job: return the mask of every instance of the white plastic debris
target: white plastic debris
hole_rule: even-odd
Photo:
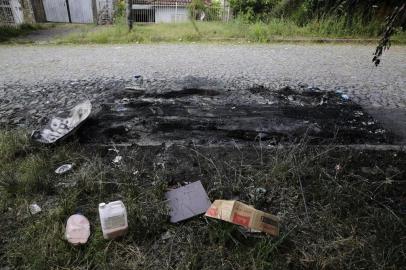
[[[116,156],[113,161],[113,163],[117,163],[116,164],[121,162],[122,160],[122,156]]]
[[[73,165],[74,164],[65,164],[61,166],[56,169],[55,172],[57,174],[64,174],[70,171],[71,169],[72,171]]]
[[[264,194],[268,191],[264,188],[263,188],[259,187],[261,188],[256,188],[255,191],[257,194]]]
[[[162,240],[167,240],[173,237],[172,233],[169,231],[168,231],[164,233],[161,237]]]
[[[127,214],[125,206],[122,201],[115,201],[107,204],[103,203],[99,203],[99,213],[101,225],[103,233],[103,237],[106,239],[113,239],[123,235],[127,232],[128,228]]]
[[[341,97],[345,100],[349,100],[349,96],[345,94],[342,94]]]
[[[90,235],[90,224],[87,218],[84,216],[80,214],[77,214],[70,216],[68,220],[66,226],[65,236],[68,242],[74,245],[84,244],[87,242]]]
[[[87,101],[77,105],[68,112],[63,112],[53,117],[43,129],[35,131],[31,134],[32,139],[38,142],[46,144],[51,144],[67,136],[74,130],[80,126],[89,116],[91,112],[92,107],[91,103],[88,99]]]
[[[34,215],[40,213],[42,210],[40,206],[38,204],[34,203],[34,204],[29,205],[29,210],[32,215]]]

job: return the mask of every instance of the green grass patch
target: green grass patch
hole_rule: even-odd
[[[351,269],[400,269],[406,261],[406,245],[404,239],[406,217],[398,207],[405,195],[405,152],[385,152],[338,150],[333,147],[309,147],[304,140],[301,144],[279,149],[264,149],[259,145],[248,149],[232,148],[202,148],[175,146],[165,149],[158,147],[133,147],[119,150],[124,162],[118,165],[111,163],[116,153],[105,148],[97,148],[79,144],[75,140],[51,147],[32,144],[24,133],[12,131],[0,131],[0,240],[0,267],[7,266],[18,269],[254,269],[320,268]],[[247,237],[238,226],[200,216],[179,224],[170,224],[164,196],[166,188],[201,179],[211,199],[238,199],[259,209],[276,214],[282,219],[280,237],[269,236]],[[98,218],[98,203],[122,199],[128,209],[129,231],[125,237],[112,241],[103,240]],[[64,228],[67,217],[78,211],[87,216],[91,223],[91,234],[88,244],[73,248],[64,240]],[[65,175],[56,175],[53,169],[64,163],[76,163],[73,171]],[[37,202],[42,208],[42,212],[33,216],[28,213],[28,204]]]
[[[281,40],[320,41],[320,39],[377,39],[380,27],[379,23],[371,23],[366,26],[354,21],[352,28],[347,28],[345,20],[341,19],[328,19],[320,21],[315,21],[303,26],[299,26],[291,20],[273,19],[266,23],[248,23],[238,20],[229,23],[217,22],[196,22],[197,31],[191,22],[167,24],[136,25],[132,32],[129,32],[125,23],[119,21],[116,25],[84,29],[82,32],[72,34],[56,41],[60,44],[70,43],[77,44],[133,43],[186,42],[249,42],[264,43],[273,42]],[[406,43],[406,33],[402,32],[394,37],[394,43]]]
[[[22,24],[18,26],[0,26],[0,42],[4,42],[16,37],[23,36],[30,33],[30,32],[38,30],[45,29],[49,27],[52,27],[52,25],[45,26],[42,24]]]

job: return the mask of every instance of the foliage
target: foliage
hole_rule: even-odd
[[[124,0],[118,0],[116,5],[115,6],[115,17],[118,18],[124,17],[126,13],[126,1]]]
[[[239,15],[244,15],[244,17],[250,21],[265,20],[272,10],[276,4],[277,4],[278,0],[230,0],[230,4],[234,11]]]
[[[373,60],[372,60],[377,67],[380,64],[383,51],[387,50],[390,48],[391,44],[391,37],[398,31],[397,27],[401,25],[402,25],[402,17],[406,22],[405,17],[406,19],[406,4],[403,4],[400,8],[396,7],[392,14],[386,18],[385,23],[385,28],[383,32],[382,36],[374,54]]]
[[[216,21],[221,19],[221,4],[219,0],[212,1],[209,5],[205,0],[192,0],[192,2],[188,5],[188,9],[190,14],[190,17],[195,20],[201,20]]]
[[[314,20],[319,20],[329,18],[345,18],[347,27],[352,27],[353,19],[361,20],[364,25],[377,18],[381,20],[396,7],[404,3],[404,0],[390,0],[388,1],[376,0],[291,0],[231,0],[230,3],[237,15],[242,15],[249,18],[252,21],[260,20],[265,22],[271,18],[288,18],[293,20],[300,25],[304,25]]]

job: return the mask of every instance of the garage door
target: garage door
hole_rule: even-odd
[[[43,0],[43,3],[47,21],[52,22],[61,22],[84,23],[94,23],[93,16],[92,0]]]
[[[43,0],[43,3],[47,21],[52,22],[69,22],[69,18],[67,5],[65,0]]]
[[[93,17],[92,0],[69,0],[69,6],[71,18],[71,22],[74,23],[93,23]]]

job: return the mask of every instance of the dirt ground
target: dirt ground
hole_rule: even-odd
[[[85,29],[89,29],[93,26],[91,26],[80,24],[74,24],[52,23],[46,23],[42,26],[46,29],[37,30],[23,36],[21,36],[15,39],[14,42],[21,43],[45,44],[51,43],[60,38],[64,37],[73,33],[79,33]]]

